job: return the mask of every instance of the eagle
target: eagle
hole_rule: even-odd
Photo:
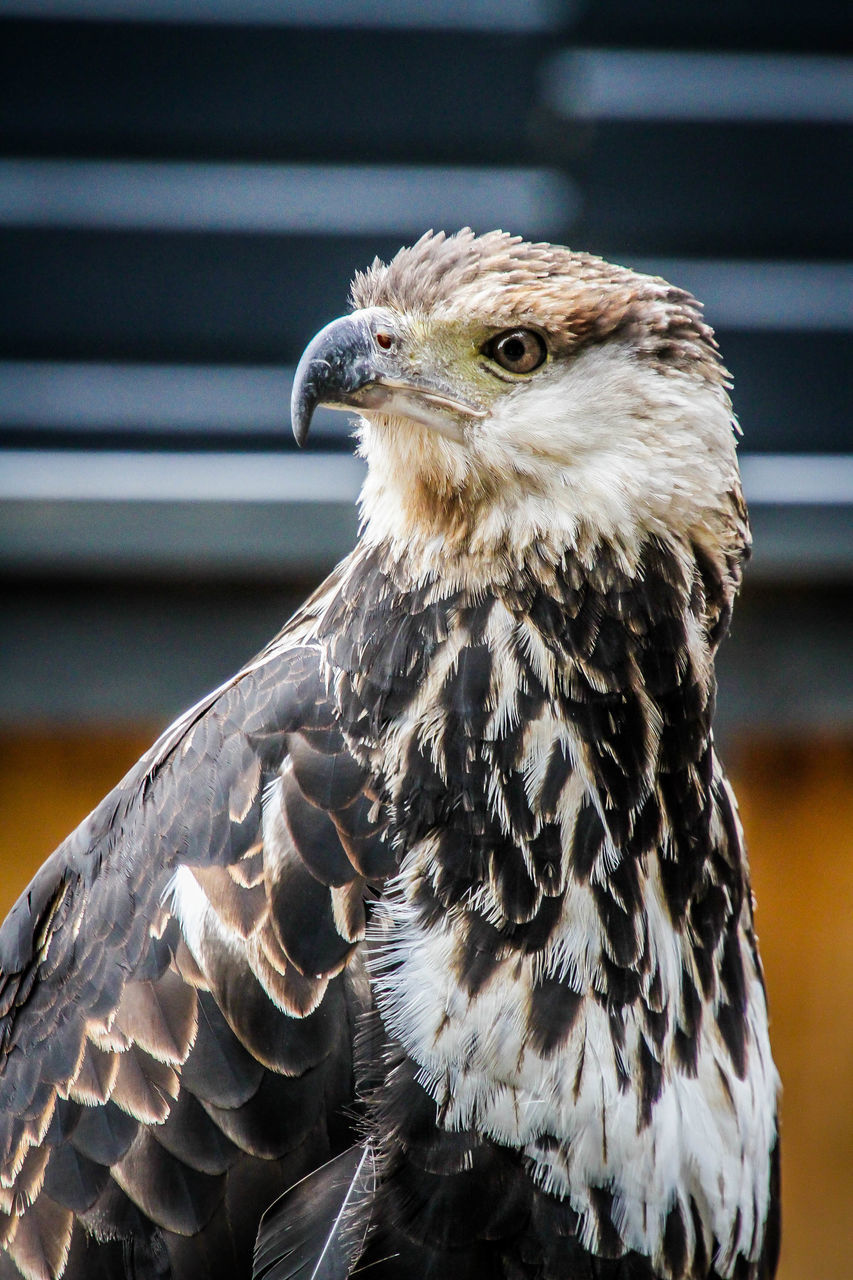
[[[317,405],[356,412],[358,448],[366,463],[359,542],[257,658],[179,719],[40,869],[0,930],[0,1277],[4,1280],[346,1280],[772,1280],[779,1250],[778,1092],[741,821],[714,744],[715,654],[726,632],[751,540],[737,467],[729,378],[699,304],[685,290],[582,252],[469,229],[432,234],[354,277],[351,310],[313,338],[295,372],[291,424],[302,445]]]

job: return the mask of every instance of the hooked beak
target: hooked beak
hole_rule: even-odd
[[[450,387],[435,379],[430,379],[407,368],[394,343],[387,350],[381,347],[376,334],[391,335],[387,315],[366,309],[333,321],[318,333],[305,350],[296,369],[291,400],[291,421],[295,439],[300,447],[305,444],[314,412],[319,406],[343,410],[355,409],[362,413],[380,412],[405,416],[457,441],[464,439],[460,418],[485,418],[485,411],[455,395]]]

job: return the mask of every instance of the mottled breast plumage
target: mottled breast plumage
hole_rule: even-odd
[[[447,589],[438,574],[411,585],[385,549],[372,548],[317,623],[347,742],[375,775],[399,866],[369,926],[370,970],[382,1025],[380,1057],[399,1060],[374,1093],[375,1141],[388,1162],[386,1219],[427,1246],[428,1203],[440,1193],[462,1239],[481,1245],[495,1233],[526,1239],[512,1212],[500,1226],[467,1219],[467,1197],[437,1187],[508,1159],[516,1172],[498,1177],[528,1225],[539,1201],[563,1212],[561,1234],[602,1255],[646,1257],[649,1276],[704,1275],[715,1257],[724,1275],[738,1258],[745,1275],[763,1276],[759,1228],[768,1212],[774,1133],[773,1070],[761,1017],[764,995],[753,935],[742,843],[733,797],[712,748],[713,657],[727,603],[724,569],[696,550],[650,538],[631,573],[606,546],[587,564],[543,546],[496,585]],[[731,1162],[732,1135],[756,1157],[755,1177]]]

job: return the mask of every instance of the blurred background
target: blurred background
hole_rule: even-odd
[[[174,716],[259,649],[309,589],[353,543],[359,474],[342,415],[318,415],[308,454],[296,454],[287,414],[292,367],[315,329],[344,310],[351,272],[432,228],[504,229],[571,244],[673,279],[702,298],[735,379],[734,401],[744,430],[741,458],[755,532],[755,555],[720,667],[719,733],[738,791],[751,852],[778,1061],[783,1075],[784,1280],[840,1280],[850,1274],[853,1243],[853,739],[853,441],[851,415],[853,69],[849,60],[850,8],[840,3],[654,0],[385,0],[1,0],[0,38],[0,909],[6,910],[40,862]]]

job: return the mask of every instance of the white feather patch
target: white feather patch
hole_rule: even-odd
[[[707,1238],[723,1242],[716,1264],[722,1276],[729,1273],[737,1253],[755,1255],[755,1217],[762,1221],[768,1209],[769,1159],[775,1136],[777,1077],[770,1053],[763,990],[744,946],[748,985],[748,1073],[742,1082],[735,1075],[710,1010],[706,1009],[699,1043],[699,1070],[692,1078],[677,1067],[670,1035],[665,1043],[662,1063],[664,1086],[647,1125],[640,1124],[639,1081],[634,1077],[622,1088],[608,1012],[589,993],[596,980],[601,945],[600,922],[589,887],[569,881],[561,926],[544,956],[507,959],[471,999],[453,977],[462,912],[451,909],[437,928],[425,929],[408,897],[423,850],[413,851],[388,895],[372,933],[374,987],[386,1025],[419,1066],[419,1080],[435,1100],[443,1125],[452,1130],[472,1129],[525,1153],[536,1181],[550,1193],[567,1198],[582,1219],[581,1240],[593,1247],[596,1229],[592,1190],[607,1185],[612,1191],[614,1221],[627,1246],[663,1263],[661,1253],[667,1214],[678,1201],[693,1246],[689,1198],[697,1204]],[[527,1039],[528,994],[536,974],[558,975],[587,997],[561,1052],[544,1057],[531,1049]],[[651,874],[644,887],[650,954],[661,976],[665,1004],[677,1007],[683,944],[668,917],[657,875]],[[630,1064],[638,1059],[641,1030],[639,1011],[627,1008],[625,1058]],[[558,1138],[559,1148],[537,1146],[540,1134]]]

